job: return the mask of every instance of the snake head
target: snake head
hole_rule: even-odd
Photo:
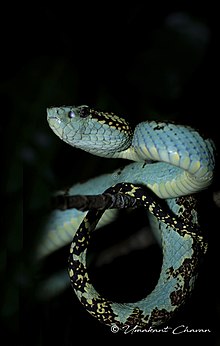
[[[79,148],[99,156],[110,157],[114,157],[118,156],[117,154],[126,149],[131,145],[132,136],[132,132],[128,123],[124,119],[119,117],[112,113],[99,112],[85,105],[75,107],[74,106],[52,107],[47,109],[47,118],[49,125],[56,135],[64,141],[72,146]]]

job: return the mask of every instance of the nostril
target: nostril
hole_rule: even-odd
[[[76,116],[74,112],[74,110],[73,112],[72,110],[68,112],[68,116],[70,119],[75,117]]]

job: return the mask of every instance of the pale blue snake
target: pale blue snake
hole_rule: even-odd
[[[209,139],[205,139],[195,130],[189,127],[163,122],[149,121],[138,124],[133,132],[125,120],[111,113],[99,112],[86,106],[78,107],[54,107],[47,110],[49,124],[53,131],[64,141],[73,146],[102,157],[123,158],[136,161],[111,174],[107,174],[93,179],[85,183],[76,185],[67,192],[71,195],[82,195],[99,194],[117,183],[116,187],[112,187],[109,191],[113,193],[117,192],[130,195],[139,200],[143,207],[147,208],[152,215],[153,229],[157,234],[163,249],[163,262],[159,279],[155,288],[146,298],[134,303],[126,303],[122,304],[110,301],[100,296],[93,286],[88,276],[86,265],[86,253],[90,234],[104,211],[90,212],[85,218],[85,213],[76,210],[60,211],[54,212],[48,225],[47,233],[38,252],[39,257],[44,256],[72,240],[69,263],[69,274],[72,285],[79,299],[90,313],[108,325],[122,327],[129,324],[144,327],[151,325],[158,325],[168,320],[173,314],[185,301],[192,289],[195,281],[201,256],[206,252],[207,246],[203,233],[198,224],[198,218],[194,196],[184,196],[193,194],[209,186],[212,182],[215,163],[213,142]],[[165,199],[169,211],[164,211],[154,200],[150,200],[139,185],[147,187],[160,198]],[[114,215],[114,210],[107,210],[102,219],[103,223],[110,222]]]

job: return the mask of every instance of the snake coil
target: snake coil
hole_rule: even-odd
[[[106,174],[82,184],[77,184],[68,191],[69,195],[82,194],[118,193],[124,196],[130,196],[137,201],[138,205],[148,210],[154,222],[154,229],[161,240],[163,251],[163,260],[160,276],[157,284],[153,291],[146,297],[134,303],[126,303],[120,304],[104,298],[95,290],[87,273],[86,258],[87,248],[92,234],[100,218],[103,223],[111,222],[114,216],[114,210],[92,210],[86,214],[77,210],[54,212],[48,225],[48,230],[43,243],[39,251],[39,256],[44,256],[59,247],[71,241],[68,271],[72,286],[77,296],[86,309],[100,321],[108,325],[122,327],[126,325],[137,325],[141,327],[160,325],[170,319],[178,308],[184,303],[192,290],[198,271],[199,261],[208,248],[198,221],[195,193],[206,188],[212,183],[215,164],[214,145],[210,139],[203,138],[197,131],[189,127],[165,122],[148,121],[138,124],[133,131],[124,119],[112,113],[100,112],[87,106],[77,107],[55,107],[47,109],[47,118],[50,126],[56,135],[68,144],[99,156],[115,158],[119,157],[135,161],[121,169],[116,171],[112,174]],[[165,200],[167,207],[166,211],[146,191],[144,187],[148,188],[160,198]]]

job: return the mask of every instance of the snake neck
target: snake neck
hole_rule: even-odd
[[[163,162],[172,166],[178,167],[183,170],[179,175],[179,179],[187,188],[188,193],[193,193],[203,189],[210,185],[213,179],[213,175],[215,163],[215,147],[213,142],[209,139],[205,139],[195,130],[189,127],[178,125],[152,121],[153,122],[144,122],[137,125],[133,134],[131,145],[126,149],[120,152],[116,153],[117,157],[129,159],[134,161]],[[174,183],[167,178],[167,184],[172,184]],[[181,189],[185,191],[185,189],[181,185]]]

